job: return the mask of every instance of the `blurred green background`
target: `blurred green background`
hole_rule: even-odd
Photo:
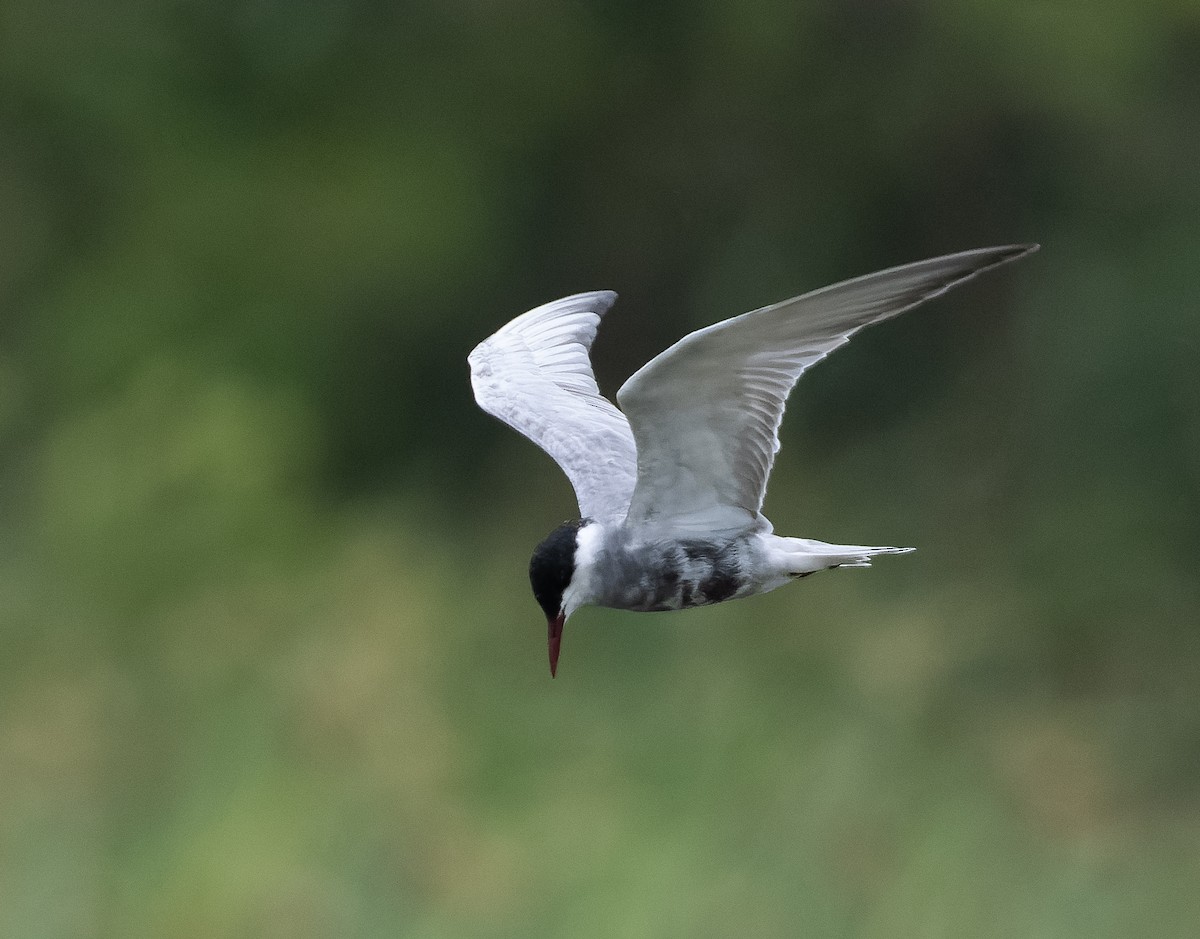
[[[591,2],[7,0],[0,12],[0,932],[9,937],[1178,937],[1200,935],[1200,14],[1195,0]],[[766,597],[672,616],[586,610],[569,624],[558,681],[547,677],[544,623],[525,580],[532,545],[576,509],[567,483],[544,454],[473,407],[464,359],[471,346],[523,309],[573,291],[612,287],[623,294],[595,348],[605,390],[689,329],[836,280],[942,252],[1029,239],[1043,252],[862,336],[805,379],[790,408],[767,509],[780,532],[835,541],[919,545],[915,556],[812,579]]]

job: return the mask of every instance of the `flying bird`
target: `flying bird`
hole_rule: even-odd
[[[476,347],[467,358],[477,404],[534,442],[553,458],[569,478],[577,497],[580,517],[556,528],[536,547],[529,566],[533,594],[547,617],[550,671],[555,676],[564,623],[580,607],[592,605],[635,611],[679,610],[764,593],[823,569],[869,566],[874,556],[907,553],[913,548],[831,544],[811,539],[777,536],[761,511],[770,470],[780,447],[778,432],[787,398],[801,375],[863,328],[902,313],[988,270],[1038,250],[1032,243],[976,249],[912,263],[852,279],[734,317],[692,332],[640,368],[616,393],[620,409],[600,394],[588,356],[601,319],[617,299],[611,290],[579,293],[538,307],[518,316]]]

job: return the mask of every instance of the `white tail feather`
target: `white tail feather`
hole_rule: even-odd
[[[871,558],[880,555],[892,555],[909,553],[916,549],[909,547],[839,545],[809,539],[772,537],[772,553],[777,563],[788,574],[792,576],[807,574],[831,568],[863,568],[871,566]]]

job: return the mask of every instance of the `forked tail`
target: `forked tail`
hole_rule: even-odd
[[[809,539],[779,537],[774,546],[780,553],[778,557],[789,576],[800,576],[831,568],[860,568],[871,567],[871,558],[880,555],[908,554],[916,549],[909,547],[838,545]]]

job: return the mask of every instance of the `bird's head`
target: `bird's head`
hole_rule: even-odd
[[[590,521],[586,519],[565,522],[549,534],[535,549],[530,562],[530,581],[535,598],[547,617],[549,659],[552,678],[556,672],[563,626],[566,620],[582,602],[579,585],[572,582],[576,579],[578,540],[579,533]]]

